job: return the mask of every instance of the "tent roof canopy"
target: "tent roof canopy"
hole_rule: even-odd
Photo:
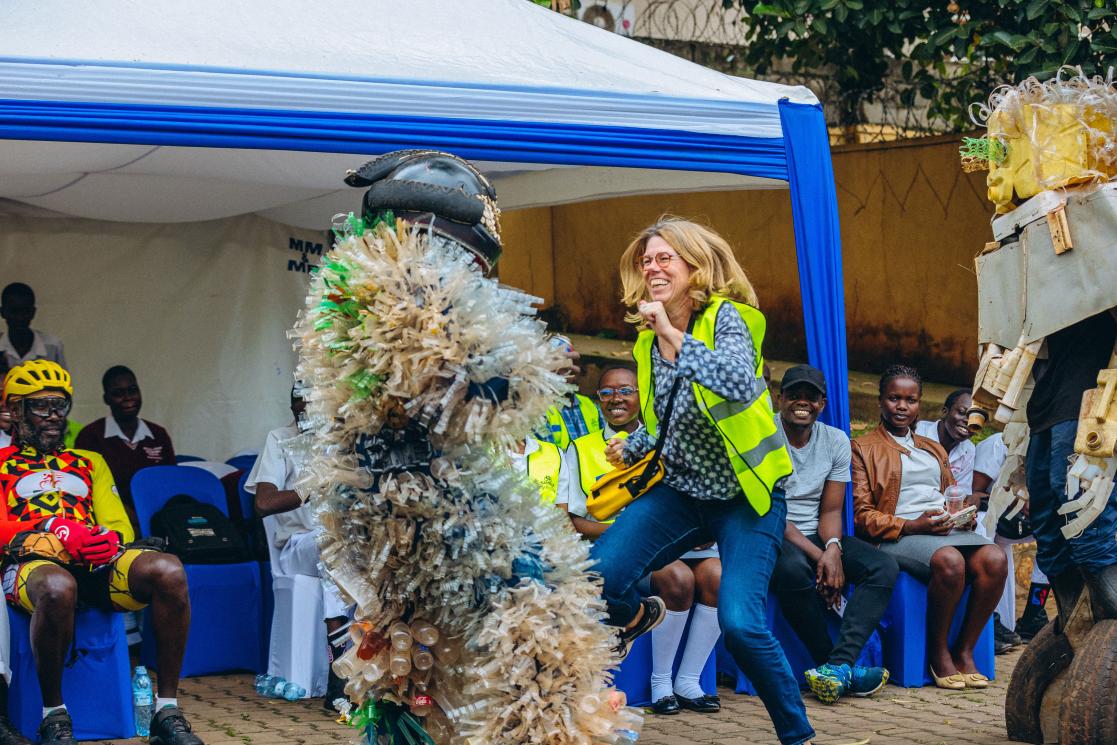
[[[345,170],[388,150],[412,146],[441,147],[478,161],[494,179],[506,209],[627,194],[704,189],[783,187],[787,178],[778,102],[818,103],[807,89],[730,77],[520,0],[410,0],[405,6],[385,0],[337,0],[316,6],[314,15],[298,0],[238,3],[204,0],[184,5],[103,0],[75,5],[64,0],[0,6],[4,43],[0,71],[0,197],[69,215],[118,220],[162,222],[202,220],[252,212],[302,227],[325,227],[333,213],[355,208],[359,196],[340,182]]]

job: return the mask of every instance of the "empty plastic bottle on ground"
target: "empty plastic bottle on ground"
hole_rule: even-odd
[[[152,682],[144,666],[136,666],[132,684],[136,736],[147,737],[150,733],[150,724],[153,712],[153,697]]]
[[[287,682],[281,690],[281,694],[283,698],[289,701],[295,701],[305,697],[307,692],[304,688],[293,682]]]

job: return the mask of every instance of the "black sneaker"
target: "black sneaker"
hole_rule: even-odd
[[[652,630],[665,619],[666,609],[664,601],[658,596],[651,597],[643,598],[641,602],[644,612],[639,622],[630,629],[622,629],[618,631],[618,643],[614,649],[617,658],[622,661],[626,658],[632,642],[640,636]]]
[[[1024,642],[1015,632],[1010,630],[1001,623],[998,615],[994,613],[994,650],[997,655],[1004,654]]]
[[[77,745],[76,741],[73,736],[72,721],[68,711],[60,709],[53,712],[43,719],[39,727],[39,742],[43,745]]]
[[[151,720],[149,745],[204,745],[203,741],[193,733],[191,727],[180,709],[176,706],[165,706],[156,713]]]
[[[31,741],[22,735],[15,727],[5,714],[0,713],[0,745],[33,745]]]

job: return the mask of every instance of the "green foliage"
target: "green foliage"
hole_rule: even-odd
[[[1117,0],[939,0],[932,5],[920,0],[722,0],[724,7],[741,7],[748,16],[743,24],[747,63],[760,75],[789,62],[794,72],[829,76],[841,92],[839,123],[848,126],[863,121],[863,105],[877,98],[887,86],[898,87],[901,104],[911,107],[918,96],[929,102],[929,118],[954,130],[968,127],[967,104],[984,99],[997,84],[1018,82],[1031,75],[1048,78],[1064,65],[1080,66],[1088,74],[1105,74],[1107,67],[1117,63]]]

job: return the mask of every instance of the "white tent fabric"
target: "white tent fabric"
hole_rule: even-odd
[[[494,122],[542,122],[776,139],[782,136],[777,101],[816,103],[808,89],[735,78],[710,70],[520,0],[334,0],[309,6],[298,0],[234,3],[206,0],[179,5],[133,0],[98,0],[77,4],[61,0],[0,4],[0,101],[191,107],[406,117],[431,117]],[[171,222],[207,220],[249,213],[308,228],[325,229],[332,214],[354,208],[357,196],[339,183],[342,172],[379,153],[339,148],[336,154],[287,150],[211,148],[96,142],[52,142],[0,139],[0,197],[69,215],[132,222]],[[535,164],[482,162],[494,179],[506,210],[540,203],[540,194],[556,193],[565,201],[681,189],[770,188],[784,185],[766,177],[695,173],[680,187],[664,179],[635,178],[632,169],[597,167],[594,174],[559,164]],[[515,182],[502,189],[502,171],[515,171]]]

